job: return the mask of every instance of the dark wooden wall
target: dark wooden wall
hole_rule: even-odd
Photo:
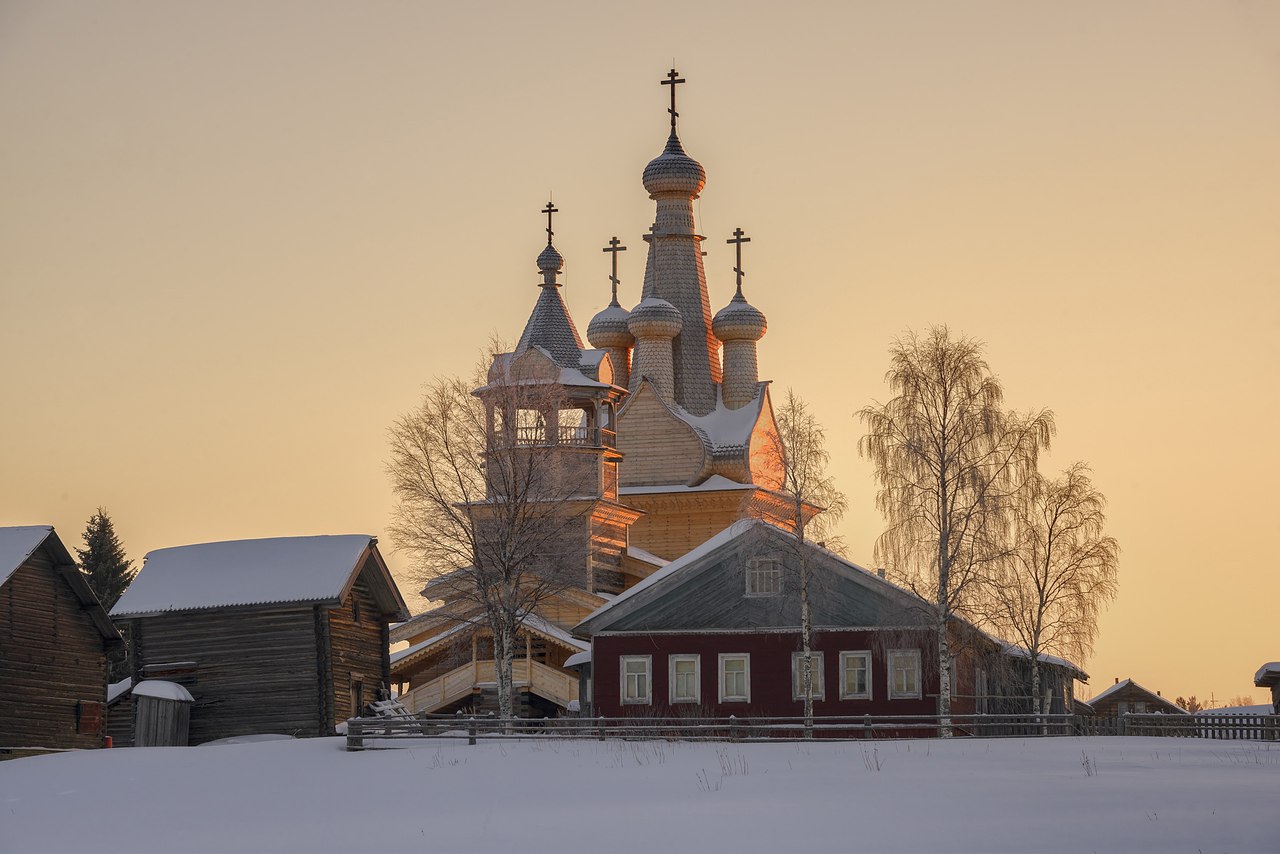
[[[302,737],[332,733],[321,717],[316,623],[312,606],[285,608],[224,608],[207,611],[167,614],[133,619],[135,679],[141,679],[144,666],[187,661],[197,663],[193,677],[173,680],[182,683],[195,699],[190,716],[190,743],[194,745],[221,738],[256,733],[278,733]]]
[[[329,671],[331,675],[333,723],[340,723],[361,712],[352,706],[352,683],[359,678],[363,684],[363,698],[365,703],[375,700],[378,687],[390,684],[387,620],[380,612],[362,573],[341,605],[327,611],[329,646]],[[359,602],[360,622],[354,619],[353,602]]]
[[[106,697],[106,657],[103,637],[67,581],[60,574],[41,547],[0,588],[0,747],[91,748],[101,746]],[[92,724],[96,704],[97,724]]]

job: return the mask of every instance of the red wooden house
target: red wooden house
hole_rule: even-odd
[[[744,519],[602,606],[575,628],[575,634],[591,640],[591,662],[584,666],[584,683],[590,682],[591,714],[606,716],[796,716],[802,713],[800,602],[797,593],[802,549],[809,570],[816,658],[815,715],[935,715],[939,681],[933,605],[877,575],[765,522]],[[955,655],[952,710],[956,715],[1008,710],[1006,699],[1020,695],[1015,658],[1003,643],[958,621],[951,639]],[[1079,670],[1048,665],[1049,678],[1070,680]]]

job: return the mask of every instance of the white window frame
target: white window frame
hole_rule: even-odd
[[[620,704],[625,705],[651,705],[653,688],[652,669],[652,656],[648,655],[641,656],[619,656],[620,687]],[[627,665],[633,662],[639,662],[644,664],[645,691],[643,697],[638,696],[633,699],[628,699],[627,684],[628,676]]]
[[[748,560],[746,566],[744,589],[746,597],[774,597],[782,595],[784,586],[783,579],[783,565],[781,559],[770,557],[756,557]],[[776,567],[776,589],[767,591],[753,590],[753,579],[759,581],[762,572],[768,571],[764,567]],[[774,574],[770,570],[770,575]]]
[[[751,670],[749,653],[720,653],[718,657],[718,703],[749,703],[751,690]],[[744,695],[725,695],[725,665],[727,660],[744,660]]]
[[[668,656],[669,684],[669,704],[696,704],[701,702],[701,671],[699,654],[673,654]],[[688,662],[692,661],[694,666],[693,679],[693,691],[691,696],[677,696],[677,683],[676,666],[678,662]]]
[[[813,700],[825,700],[824,652],[814,650],[810,653],[812,660],[813,674],[816,678],[815,690],[813,694]],[[801,686],[803,651],[792,652],[792,690],[793,700],[800,701],[804,699]]]
[[[853,650],[840,652],[840,668],[839,672],[840,688],[840,700],[873,700],[872,677],[872,653],[867,650]],[[848,692],[846,679],[847,661],[854,658],[860,658],[864,663],[864,670],[866,677],[866,692]]]
[[[890,700],[903,699],[920,699],[922,695],[921,690],[922,674],[920,649],[897,649],[889,650],[887,654],[888,694]],[[896,659],[904,656],[913,659],[915,675],[915,692],[899,692],[896,685],[895,672],[895,665]]]

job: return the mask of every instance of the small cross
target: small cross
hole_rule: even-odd
[[[548,234],[548,245],[552,245],[552,238],[553,234],[552,225],[552,215],[558,212],[558,209],[554,208],[553,203],[549,200],[543,211],[547,214],[548,224],[546,230]]]
[[[671,115],[671,125],[674,133],[676,126],[676,120],[679,114],[676,110],[676,85],[687,82],[684,78],[679,78],[676,70],[672,68],[667,76],[667,80],[660,81],[661,85],[667,85],[671,86],[671,106],[668,111]]]
[[[620,281],[617,275],[618,256],[617,252],[626,251],[627,247],[620,245],[620,241],[617,236],[613,236],[609,242],[609,246],[604,248],[602,251],[612,253],[612,272],[610,279],[612,284],[613,304],[617,304],[617,288]]]
[[[739,227],[733,233],[734,237],[725,242],[729,244],[735,244],[736,254],[736,263],[734,270],[736,276],[737,294],[738,298],[742,296],[741,286],[742,278],[745,274],[742,268],[741,256],[742,244],[746,242],[751,242],[750,238],[744,236],[745,232]]]

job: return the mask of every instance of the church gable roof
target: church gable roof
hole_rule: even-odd
[[[759,520],[742,520],[601,607],[575,628],[575,633],[586,636],[601,633],[629,632],[798,629],[800,622],[798,592],[799,547],[808,551],[814,628],[923,625],[929,610],[925,602],[870,572],[810,543],[799,544],[793,535]],[[746,592],[746,574],[749,564],[759,559],[778,561],[782,571],[782,592],[774,596],[752,596]]]

